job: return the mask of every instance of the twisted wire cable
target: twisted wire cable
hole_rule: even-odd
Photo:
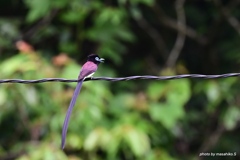
[[[228,74],[215,75],[211,75],[193,74],[188,74],[169,76],[158,76],[146,75],[138,76],[120,77],[115,78],[109,77],[96,77],[86,78],[85,81],[102,80],[115,82],[117,81],[140,80],[138,79],[146,80],[166,80],[181,79],[185,78],[198,79],[216,79],[221,78],[236,77],[240,76],[240,73],[226,73]],[[57,78],[45,78],[43,79],[31,80],[13,79],[4,79],[0,80],[0,83],[22,83],[26,84],[31,83],[36,83],[55,82],[78,82],[78,80],[71,79]]]

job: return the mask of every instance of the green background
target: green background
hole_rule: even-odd
[[[77,83],[67,83],[53,82],[34,84],[26,84],[8,83],[0,84],[0,160],[7,160],[115,160],[177,160],[214,159],[210,156],[198,156],[202,153],[230,153],[237,156],[215,156],[216,159],[240,159],[240,87],[239,78],[229,78],[209,80],[201,79],[181,79],[164,81],[148,80],[123,81],[119,82],[97,81],[89,81],[84,84],[72,114],[67,136],[65,149],[61,151],[61,130],[65,115],[75,87]],[[101,65],[94,76],[113,77],[123,77],[135,75],[154,75],[158,76],[184,74],[221,74],[235,72],[239,72],[240,60],[240,9],[238,0],[223,1],[219,0],[84,0],[60,0],[56,1],[48,0],[0,0],[0,79],[24,79],[59,78],[76,79],[83,64],[89,54],[96,53],[107,60]]]

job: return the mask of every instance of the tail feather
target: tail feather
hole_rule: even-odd
[[[64,122],[62,132],[62,137],[61,148],[64,149],[66,137],[68,126],[70,118],[70,116],[72,112],[72,110],[76,102],[77,97],[80,92],[82,86],[83,80],[79,81],[77,85],[72,98],[68,109],[67,112]]]

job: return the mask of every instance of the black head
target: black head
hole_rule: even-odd
[[[88,61],[94,62],[96,64],[103,63],[104,61],[104,59],[99,57],[99,56],[95,54],[92,54],[88,56]]]

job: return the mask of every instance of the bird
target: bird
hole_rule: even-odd
[[[77,97],[80,92],[84,79],[90,77],[95,73],[98,68],[98,66],[99,64],[104,62],[104,59],[99,57],[97,54],[90,54],[88,57],[87,62],[83,65],[79,75],[78,78],[78,83],[74,92],[70,103],[67,111],[65,119],[63,124],[62,133],[62,137],[61,148],[64,149],[65,145],[67,131],[70,118],[71,113],[76,101]]]

